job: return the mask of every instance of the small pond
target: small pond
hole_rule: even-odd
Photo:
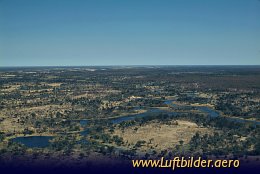
[[[49,146],[49,140],[50,140],[54,137],[50,136],[27,136],[25,137],[17,137],[12,139],[13,142],[15,142],[23,144],[28,147],[33,148],[44,148],[48,146]]]
[[[49,144],[49,140],[50,140],[54,137],[48,136],[30,136],[28,137],[18,137],[11,140],[14,142],[18,142],[23,144],[28,147],[35,148],[43,148],[48,146]],[[121,117],[111,119],[112,124],[118,124],[124,121],[134,120],[136,118],[140,118],[148,116],[150,116],[154,113],[167,113],[171,115],[175,115],[179,113],[177,112],[169,112],[156,108],[150,108],[147,112],[138,114],[129,115]],[[213,118],[216,117],[221,116],[220,113],[206,106],[199,106],[179,105],[174,103],[174,100],[166,100],[164,103],[173,107],[186,108],[194,108],[204,113],[208,114],[208,116]],[[248,123],[248,122],[252,123],[256,125],[260,125],[260,121],[246,120],[238,118],[233,118],[225,117],[231,120],[237,122]],[[90,130],[86,129],[82,131],[79,133],[83,136],[87,135],[89,131]],[[80,120],[80,122],[81,126],[85,126],[88,123],[87,120]],[[141,108],[142,107],[136,107],[137,110]]]

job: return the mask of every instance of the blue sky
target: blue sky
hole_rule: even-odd
[[[260,0],[254,0],[129,0],[23,0],[0,0],[0,66],[30,66],[103,65],[260,65]]]

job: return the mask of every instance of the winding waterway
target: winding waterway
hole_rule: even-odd
[[[18,142],[25,145],[26,146],[32,148],[43,148],[48,146],[49,144],[49,140],[50,140],[54,137],[48,136],[29,136],[25,137],[17,137],[11,140],[14,142]],[[180,113],[181,112],[172,112],[164,110],[157,108],[150,108],[147,112],[143,113],[125,116],[110,119],[113,124],[118,124],[124,121],[134,120],[136,118],[140,118],[148,116],[150,116],[155,113],[166,113],[172,115],[176,115]],[[174,103],[174,100],[166,100],[164,103],[171,107],[175,107],[189,109],[195,109],[201,112],[206,114],[210,117],[212,117],[212,118],[221,116],[222,115],[218,112],[206,106],[200,106],[180,105]],[[226,118],[233,121],[242,123],[246,123],[249,122],[254,124],[255,125],[260,125],[260,121],[248,120],[247,120],[240,118],[228,117],[224,117]],[[82,131],[79,133],[83,136],[87,135],[89,130],[87,129],[86,129]],[[87,120],[80,120],[80,122],[81,126],[85,126],[88,122]],[[139,106],[137,109],[141,109]]]

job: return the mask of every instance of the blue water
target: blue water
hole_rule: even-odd
[[[124,121],[127,121],[134,120],[134,119],[139,117],[139,118],[147,116],[147,114],[145,113],[141,113],[143,114],[138,114],[122,117],[121,117],[113,119],[112,120],[111,122],[114,124],[118,124]]]
[[[48,146],[49,146],[49,140],[50,140],[54,137],[50,136],[30,136],[26,137],[17,137],[11,140],[14,142],[20,143],[23,144],[28,147],[33,148],[44,148]]]
[[[35,148],[35,147],[39,148],[43,148],[48,146],[49,144],[49,140],[53,138],[54,137],[48,136],[32,136],[30,137],[18,137],[13,139],[12,141],[21,143],[27,146],[28,147]],[[140,118],[148,116],[150,116],[154,113],[166,113],[172,115],[176,115],[179,113],[177,112],[169,112],[155,108],[151,108],[151,109],[144,113],[125,116],[117,118],[111,119],[112,124],[118,124],[124,121],[128,121],[133,120],[136,118]],[[175,107],[189,109],[194,108],[204,113],[208,114],[209,117],[217,117],[221,116],[220,113],[208,107],[204,106],[182,106],[175,104],[173,100],[168,100],[164,102],[164,103],[171,106],[171,107]],[[248,122],[253,123],[256,125],[260,125],[260,121],[245,120],[238,118],[232,118],[226,117],[226,118],[237,122],[246,123]],[[82,131],[81,130],[80,135],[84,136],[88,134],[89,131],[90,130],[86,129]],[[85,126],[88,123],[87,120],[81,120],[80,122],[81,126]],[[141,107],[136,107],[135,110],[141,109]]]
[[[84,136],[88,134],[90,132],[88,131],[90,130],[86,129],[82,131],[81,130],[80,135]]]
[[[213,117],[217,117],[221,116],[220,113],[208,107],[204,106],[193,106],[194,108],[199,110],[200,111],[205,113],[209,116],[215,118]],[[245,120],[240,118],[238,118],[224,117],[226,118],[233,121],[241,123],[252,123],[256,125],[260,125],[260,121],[249,120]],[[174,100],[168,100],[164,102],[166,103],[165,104],[169,105],[173,107],[192,107],[190,106],[179,106],[181,105],[174,104]]]
[[[148,116],[152,114],[153,113],[166,113],[171,115],[175,115],[179,113],[177,112],[169,112],[161,110],[157,108],[151,108],[151,109],[144,113],[139,114],[135,114],[126,116],[124,116],[117,118],[111,119],[111,122],[114,124],[118,124],[124,121],[128,121],[133,120],[136,118],[140,118]],[[194,108],[202,112],[207,114],[208,116],[213,118],[221,116],[220,113],[206,106],[192,106],[186,105],[187,106],[179,105],[178,105],[174,103],[174,100],[166,100],[164,103],[172,107],[176,107],[181,108],[190,109]],[[257,125],[260,125],[260,121],[246,120],[245,120],[238,118],[233,118],[225,117],[233,121],[245,123],[248,122],[253,123]],[[87,120],[83,120],[79,123],[83,126],[87,124]],[[141,107],[135,107],[136,110],[141,109]]]
[[[210,107],[202,106],[196,106],[198,107],[194,107],[196,108],[200,111],[206,113],[211,117],[217,117],[221,115],[216,111],[212,109],[208,108]]]
[[[88,121],[86,120],[80,120],[80,125],[82,126],[86,125]]]
[[[135,114],[127,116],[116,118],[112,119],[111,123],[112,122],[114,124],[118,124],[124,121],[128,121],[133,120],[136,118],[140,118],[145,117],[151,115],[155,113],[164,113],[166,112],[157,108],[153,108],[144,113],[139,114]]]

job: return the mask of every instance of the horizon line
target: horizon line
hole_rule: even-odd
[[[240,65],[234,64],[218,64],[198,65],[200,64],[196,65],[192,64],[186,65],[173,65],[175,64],[169,65],[144,65],[146,64],[142,65],[141,64],[139,65],[21,65],[5,66],[1,66],[0,64],[0,68],[15,68],[38,67],[117,67],[128,66],[137,67],[154,66],[260,66],[260,64],[238,64]]]

